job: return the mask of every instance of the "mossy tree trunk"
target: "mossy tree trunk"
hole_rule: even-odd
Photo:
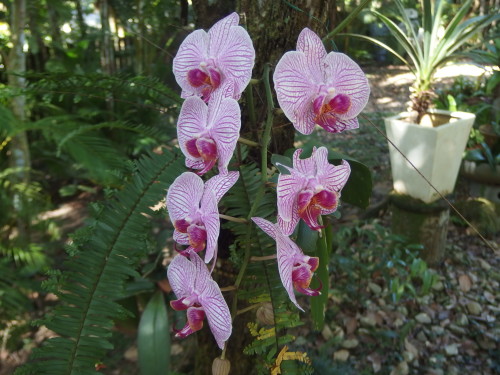
[[[256,60],[252,77],[261,80],[265,64],[271,64],[272,70],[280,58],[286,51],[295,50],[297,37],[304,27],[308,27],[322,36],[332,29],[335,12],[334,2],[319,0],[298,0],[290,3],[272,0],[241,0],[238,7],[234,0],[192,0],[196,28],[209,29],[214,23],[235,10],[240,14],[240,22],[248,31],[253,41],[256,52]],[[247,313],[237,317],[234,322],[232,335],[228,343],[227,357],[232,363],[231,373],[240,374],[249,374],[254,373],[256,359],[244,355],[242,351],[250,338],[245,324],[254,320],[254,313]],[[249,121],[248,97],[242,95],[242,136],[257,141],[265,120],[267,108],[263,83],[260,83],[253,88],[253,99],[256,110],[256,122]],[[270,150],[271,153],[282,153],[293,146],[295,129],[284,115],[275,116]],[[221,354],[207,330],[204,334],[199,335],[197,356],[196,374],[211,374],[211,363],[216,356]],[[222,287],[234,283],[234,278],[225,276],[217,280]],[[252,155],[259,164],[259,151]],[[223,248],[219,244],[219,251]],[[278,106],[275,98],[274,103]]]
[[[329,1],[315,0],[301,0],[289,2],[267,0],[261,1],[241,0],[240,12],[246,14],[246,26],[253,41],[256,52],[256,62],[253,72],[253,78],[261,78],[265,63],[271,64],[272,70],[284,53],[291,50],[295,50],[297,38],[303,28],[308,27],[322,37],[331,28],[335,13],[334,3]],[[278,115],[274,120],[270,152],[282,154],[286,150],[293,147],[295,129],[284,115]],[[248,121],[244,121],[242,131],[246,134],[258,134],[265,119],[266,105],[264,91],[259,89],[264,86],[260,85],[254,92],[254,102],[257,109],[257,120],[255,125]],[[279,106],[276,99],[275,106]]]

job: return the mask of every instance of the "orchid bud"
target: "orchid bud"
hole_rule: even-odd
[[[262,324],[263,325],[273,325],[275,324],[274,319],[274,314],[272,304],[269,302],[267,302],[263,304],[257,309],[256,315],[258,322]]]
[[[231,365],[230,361],[226,359],[222,359],[221,357],[218,357],[214,359],[212,366],[212,375],[227,375],[230,373],[230,369]]]

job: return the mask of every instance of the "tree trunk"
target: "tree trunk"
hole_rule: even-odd
[[[10,52],[8,60],[8,83],[15,90],[22,91],[25,87],[25,79],[22,75],[26,72],[26,57],[23,51],[23,46],[25,42],[25,35],[24,28],[26,21],[26,0],[16,0],[12,3],[11,28],[11,39],[13,47]],[[12,175],[13,184],[28,184],[30,181],[30,174],[31,162],[27,136],[24,131],[12,137],[9,148],[9,163],[11,168],[16,168],[20,171]],[[29,242],[30,224],[29,203],[24,195],[16,191],[13,198],[13,205],[17,220],[18,238],[21,244],[25,244]],[[26,119],[26,97],[20,93],[11,99],[11,105],[12,111],[19,122],[24,122]]]
[[[109,20],[109,7],[108,0],[101,0],[99,6],[100,4],[99,12],[100,10],[101,26],[102,35],[101,44],[101,66],[103,73],[110,75],[114,74],[115,70],[114,51],[114,46],[112,38]]]
[[[330,1],[316,0],[296,0],[293,4],[281,1],[263,0],[264,1],[241,0],[240,13],[244,13],[246,17],[246,27],[253,41],[256,52],[256,62],[253,72],[253,78],[261,78],[265,64],[270,63],[273,68],[284,53],[290,50],[295,50],[297,38],[302,29],[307,27],[316,32],[320,37],[328,31],[327,26],[335,13],[335,9]],[[272,141],[269,152],[281,154],[288,149],[293,147],[295,130],[290,121],[283,114],[275,117],[273,126]],[[257,129],[254,129],[250,121],[244,121],[242,130],[243,134],[254,134],[262,127],[263,117],[258,115],[265,113],[266,105],[264,91],[260,90],[254,94],[255,107],[262,109],[257,115]],[[275,106],[279,106],[276,99]]]
[[[81,5],[81,0],[74,0],[75,7],[77,14],[77,23],[79,27],[80,31],[80,38],[81,40],[85,39],[85,38],[87,34],[87,29],[83,14],[82,3]]]
[[[64,47],[63,40],[60,29],[61,25],[59,23],[59,15],[56,6],[61,4],[58,4],[53,1],[49,1],[47,4],[47,10],[50,26],[53,50],[56,57],[61,58],[64,54]]]

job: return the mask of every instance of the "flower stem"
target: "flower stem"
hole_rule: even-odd
[[[256,119],[254,102],[253,95],[253,85],[251,84],[249,85],[248,85],[246,90],[245,93],[246,97],[250,123],[251,125],[251,129],[256,129]]]
[[[243,309],[237,311],[236,314],[236,315],[240,315],[247,312],[257,308],[261,306],[263,304],[261,303],[257,303],[259,304],[254,304]]]
[[[265,256],[252,256],[250,259],[250,261],[255,262],[261,261],[272,260],[277,258],[277,255],[275,254],[271,255]]]
[[[238,142],[242,143],[252,147],[260,147],[260,144],[258,142],[252,141],[242,137],[239,137],[238,140]]]
[[[274,107],[273,98],[270,83],[269,76],[270,72],[270,66],[267,62],[264,67],[263,78],[265,88],[267,107],[267,116],[262,138],[261,141],[261,178],[264,184],[267,182],[267,159],[268,147],[271,137],[271,132],[273,121],[274,115],[273,117]]]
[[[219,214],[219,218],[234,222],[239,223],[247,223],[248,221],[247,219],[241,218],[237,218],[232,216],[221,214]]]
[[[230,286],[220,288],[221,292],[224,292],[236,290],[235,286],[234,285],[230,285]]]

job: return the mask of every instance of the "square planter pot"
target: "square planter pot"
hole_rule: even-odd
[[[475,116],[474,114],[462,112],[452,112],[440,110],[430,110],[430,115],[449,116],[449,122],[435,127],[417,125],[406,120],[411,114],[403,113],[385,119],[385,123],[387,136],[396,146],[413,164],[438,190],[441,194],[446,195],[453,191],[464,151]],[[440,198],[434,190],[403,157],[393,146],[389,143],[390,158],[394,189],[397,193],[409,195],[426,203],[430,203]]]

